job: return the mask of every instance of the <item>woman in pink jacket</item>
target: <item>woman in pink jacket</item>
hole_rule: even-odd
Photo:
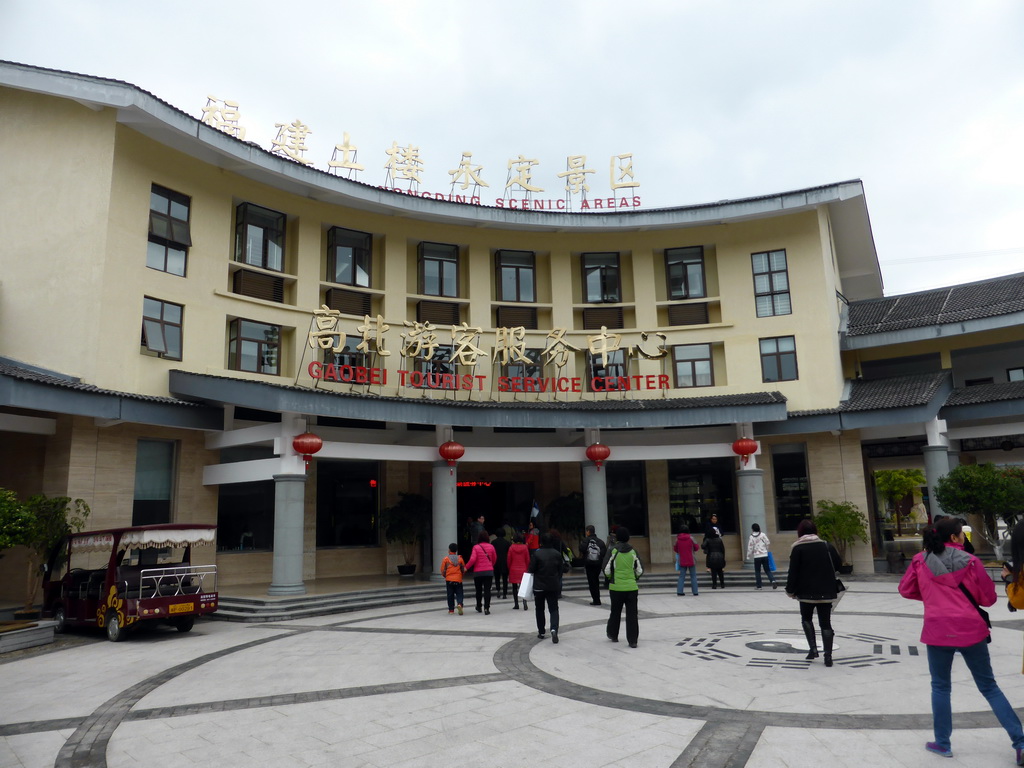
[[[530,552],[524,541],[523,534],[517,534],[514,538],[507,555],[507,562],[509,570],[509,581],[512,586],[515,603],[513,609],[519,609],[519,587],[530,562]],[[524,596],[522,609],[527,610],[527,601]]]
[[[488,616],[490,612],[491,589],[494,573],[494,566],[497,556],[494,546],[489,542],[489,533],[484,529],[478,535],[478,541],[473,547],[470,558],[466,565],[466,572],[472,572],[474,581],[476,604],[476,612],[481,613],[481,605],[483,602],[483,613]]]
[[[681,596],[685,595],[685,581],[688,575],[690,581],[691,591],[694,596],[698,595],[698,587],[694,553],[700,548],[690,535],[688,526],[682,525],[673,548],[678,557],[678,568],[677,595]]]
[[[978,559],[963,550],[964,535],[960,519],[945,517],[923,531],[925,550],[915,555],[899,585],[900,594],[905,598],[924,601],[924,624],[920,641],[927,646],[931,682],[934,741],[925,744],[926,750],[947,757],[952,757],[951,667],[956,653],[961,653],[979,690],[985,697],[997,718],[1008,734],[1016,751],[1016,765],[1024,765],[1024,732],[1019,719],[999,687],[993,675],[988,648],[990,633],[987,614],[983,615],[980,606],[991,606],[997,601],[993,582]]]

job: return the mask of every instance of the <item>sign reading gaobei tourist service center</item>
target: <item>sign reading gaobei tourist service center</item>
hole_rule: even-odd
[[[543,347],[528,348],[526,327],[497,328],[490,332],[465,324],[438,327],[429,322],[404,322],[394,328],[380,316],[367,316],[350,332],[342,327],[342,313],[324,306],[313,313],[313,328],[308,335],[308,347],[333,352],[334,362],[311,361],[306,369],[311,379],[359,385],[441,390],[468,390],[489,393],[515,392],[530,393],[571,393],[669,389],[668,374],[625,375],[629,359],[660,360],[668,355],[666,333],[638,331],[630,341],[602,326],[599,332],[586,337],[586,350],[594,361],[594,370],[604,373],[587,378],[564,376],[563,371],[574,353],[585,351],[569,342],[564,328],[555,328],[545,333]],[[406,368],[395,370],[364,364],[371,359],[388,359],[395,351],[406,360]],[[501,374],[493,378],[487,371],[500,365]],[[556,371],[556,376],[543,376],[545,366]]]

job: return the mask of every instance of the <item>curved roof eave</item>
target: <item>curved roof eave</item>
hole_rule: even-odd
[[[117,120],[157,142],[208,163],[253,180],[307,198],[383,214],[476,227],[492,227],[512,230],[598,232],[703,226],[812,210],[825,204],[850,209],[854,217],[866,216],[860,179],[760,196],[679,207],[603,213],[580,213],[525,211],[456,203],[395,192],[337,176],[273,154],[251,142],[241,141],[206,124],[142,89],[126,82],[8,62],[0,62],[0,85],[73,100],[93,109],[116,108]]]

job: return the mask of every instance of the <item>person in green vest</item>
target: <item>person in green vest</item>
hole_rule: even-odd
[[[638,611],[638,579],[643,573],[643,567],[637,552],[629,543],[630,533],[625,527],[619,526],[616,530],[616,542],[611,550],[604,572],[609,581],[610,614],[606,631],[608,638],[613,642],[618,642],[619,630],[623,606],[626,612],[626,639],[631,648],[637,648],[639,634]]]

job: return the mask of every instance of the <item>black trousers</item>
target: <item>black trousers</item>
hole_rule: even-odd
[[[637,643],[639,632],[638,613],[638,591],[621,591],[609,590],[609,596],[611,605],[610,614],[607,626],[607,636],[618,639],[622,610],[625,606],[626,618],[626,633],[627,643]]]
[[[589,589],[593,602],[597,603],[601,603],[600,590],[600,579],[602,568],[599,562],[592,563],[586,561],[585,568]]]
[[[832,603],[813,603],[799,602],[802,623],[803,622],[812,623],[814,613],[817,611],[819,628],[823,631],[828,630],[832,630],[831,619],[831,615]]]
[[[500,572],[495,569],[494,576],[494,586],[495,596],[503,599],[508,597],[508,571]]]
[[[545,603],[550,617],[550,627],[552,631],[557,631],[559,626],[559,600],[560,594],[553,591],[534,591],[533,595],[538,632],[543,633],[545,629]]]
[[[491,588],[493,577],[492,572],[485,575],[474,575],[474,580],[476,607],[479,611],[482,602],[485,609],[489,610],[491,599]]]

